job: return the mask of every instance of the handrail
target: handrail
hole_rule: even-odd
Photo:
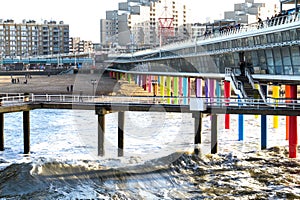
[[[254,81],[254,80],[249,69],[246,68],[245,71],[246,77],[248,78],[249,82],[251,85],[253,89],[257,89],[259,93],[264,102],[266,102],[265,94],[264,93],[262,88],[261,87],[261,86],[258,81]],[[255,84],[256,85],[258,85],[258,88],[256,88]]]
[[[234,85],[236,90],[240,91],[241,95],[242,98],[246,98],[248,97],[244,89],[243,84],[242,82],[237,80],[234,72],[232,71],[231,70],[230,76],[232,81]]]
[[[0,105],[4,106],[17,105],[21,105],[25,103],[37,103],[41,102],[46,103],[69,103],[84,104],[88,105],[92,104],[94,105],[98,103],[121,104],[152,104],[175,105],[182,105],[189,106],[192,99],[203,99],[203,101],[207,106],[216,107],[220,108],[221,106],[225,108],[229,106],[234,107],[250,107],[254,109],[267,108],[271,108],[275,110],[282,108],[290,108],[293,110],[300,110],[300,99],[280,99],[283,101],[278,101],[278,99],[270,99],[266,102],[262,101],[262,99],[244,98],[234,98],[212,97],[205,97],[201,98],[197,97],[166,97],[140,96],[136,97],[128,96],[101,96],[59,95],[36,95],[32,94],[29,96],[22,96],[0,97]],[[243,103],[241,105],[241,99]]]

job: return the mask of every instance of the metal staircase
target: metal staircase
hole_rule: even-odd
[[[230,81],[233,89],[237,95],[241,98],[259,99],[263,99],[264,103],[266,101],[265,95],[258,81],[254,81],[253,77],[248,69],[245,69],[245,74],[242,74],[238,76],[236,76],[234,72],[230,68],[226,68],[225,73],[225,80]]]

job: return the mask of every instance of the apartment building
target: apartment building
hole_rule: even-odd
[[[127,2],[121,2],[118,6],[118,10],[106,11],[106,19],[100,19],[100,42],[103,47],[125,47],[131,49],[153,47],[158,46],[162,43],[168,43],[177,40],[181,40],[186,38],[188,33],[187,30],[187,14],[188,16],[186,5],[183,4],[181,0],[127,0]]]
[[[50,55],[64,53],[69,53],[69,26],[62,21],[58,22],[54,21],[45,21],[40,24],[33,20],[28,21],[24,20],[20,23],[18,23],[11,19],[5,20],[0,20],[0,49],[1,57],[31,56],[44,55]]]
[[[94,49],[92,41],[89,41],[81,40],[80,37],[71,37],[70,40],[69,52],[72,53],[89,53],[94,51]]]

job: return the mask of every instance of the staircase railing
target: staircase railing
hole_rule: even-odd
[[[251,84],[252,88],[255,89],[257,89],[261,97],[266,104],[266,98],[262,88],[258,81],[255,81],[253,78],[249,69],[245,69],[245,74],[248,79],[250,84]],[[259,87],[257,88],[256,88],[256,84]]]
[[[225,68],[225,80],[229,81],[233,84],[230,85],[232,85],[234,90],[236,94],[242,98],[247,98],[247,95],[244,89],[243,84],[242,82],[237,80],[234,72],[231,68]]]

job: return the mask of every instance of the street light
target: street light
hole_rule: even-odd
[[[95,85],[97,84],[97,80],[93,79],[91,79],[91,83],[93,87],[93,93],[92,93],[95,97]]]

